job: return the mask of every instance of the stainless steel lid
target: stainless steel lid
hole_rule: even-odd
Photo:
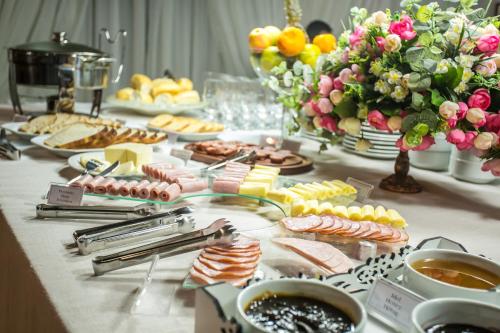
[[[34,42],[24,44],[9,48],[9,62],[16,64],[60,64],[65,61],[61,61],[76,54],[82,54],[99,57],[107,55],[105,53],[97,49],[85,45],[69,42],[65,32],[54,32],[50,41]]]

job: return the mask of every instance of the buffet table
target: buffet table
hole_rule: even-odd
[[[35,209],[50,182],[64,182],[78,174],[68,167],[65,160],[30,144],[12,141],[23,150],[21,161],[0,160],[0,265],[0,289],[2,297],[0,304],[0,332],[7,332],[134,332],[194,332],[194,291],[182,290],[180,286],[189,269],[195,254],[191,253],[159,261],[153,280],[159,299],[169,303],[168,311],[160,315],[131,314],[130,309],[138,287],[142,284],[148,264],[141,265],[94,277],[89,256],[78,256],[66,248],[74,230],[98,225],[87,222],[61,221],[43,221],[34,219]],[[316,142],[304,141],[301,152],[315,159],[315,169],[309,173],[297,176],[306,181],[321,178],[345,179],[350,176],[375,185],[371,199],[396,209],[407,219],[411,245],[416,245],[424,239],[436,236],[443,236],[461,243],[471,252],[485,255],[500,262],[498,246],[500,239],[500,180],[484,186],[457,181],[444,172],[438,173],[412,168],[411,173],[424,187],[424,193],[403,195],[377,189],[379,180],[392,172],[393,161],[373,160],[346,153],[338,146],[318,155]],[[255,217],[250,213],[237,213],[222,209],[210,210],[202,207],[194,213],[195,218],[204,219],[223,217],[232,218],[251,223]],[[147,118],[109,111],[107,116],[122,118],[143,125]],[[370,333],[389,332],[389,329],[371,321],[365,331]],[[13,115],[2,111],[0,122],[9,121]]]

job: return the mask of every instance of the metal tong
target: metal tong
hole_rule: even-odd
[[[13,145],[10,142],[7,138],[5,129],[1,129],[0,132],[0,155],[2,155],[9,159],[14,160],[19,160],[21,157],[21,151],[19,150]]]
[[[218,219],[206,228],[166,239],[112,254],[104,256],[98,256],[94,258],[92,262],[95,275],[98,276],[108,272],[135,265],[151,261],[157,254],[161,258],[168,257],[184,253],[201,249],[207,246],[219,245],[231,243],[238,235],[235,228],[227,222],[230,222],[225,219]]]
[[[235,154],[224,159],[220,161],[215,162],[206,167],[201,169],[200,171],[203,175],[209,172],[220,168],[225,166],[227,163],[232,162],[243,162],[248,160],[252,160],[256,157],[256,153],[255,150],[250,151],[245,153],[245,152],[241,150]]]
[[[68,206],[60,205],[38,204],[36,207],[36,214],[37,218],[60,218],[83,219],[99,219],[124,220],[153,215],[157,210],[154,204],[147,203],[131,207],[109,206],[102,205],[92,206]]]
[[[171,219],[166,220],[159,224],[155,223],[138,225],[127,228],[123,228],[119,227],[111,231],[98,233],[91,233],[83,234],[76,239],[76,243],[82,256],[93,252],[119,246],[129,245],[156,237],[162,237],[171,235],[177,233],[187,233],[193,230],[195,225],[193,217],[189,216],[176,216]]]

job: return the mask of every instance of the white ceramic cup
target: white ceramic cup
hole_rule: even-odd
[[[482,165],[485,161],[482,160],[474,155],[471,151],[467,150],[460,151],[454,146],[453,146],[450,159],[449,170],[452,176],[457,179],[469,182],[476,183],[489,183],[495,180],[495,176],[493,176],[491,172],[485,172],[481,170]]]
[[[443,170],[448,170],[452,145],[446,141],[446,135],[440,133],[435,136],[435,144],[428,149],[424,151],[419,151],[409,150],[410,165],[423,169],[440,171]]]
[[[412,313],[412,333],[426,333],[427,329],[433,326],[441,324],[467,324],[479,327],[500,330],[500,307],[485,303],[457,298],[438,298],[433,300],[423,302],[416,306]]]
[[[500,292],[496,291],[467,288],[445,283],[427,276],[415,270],[412,266],[413,263],[422,259],[443,259],[464,262],[482,268],[500,276],[500,265],[486,258],[459,251],[440,249],[425,249],[412,252],[405,259],[403,277],[403,282],[406,287],[428,299],[443,297],[456,297],[477,300],[494,304],[500,306]]]
[[[267,293],[272,293],[307,297],[330,304],[347,314],[353,321],[356,327],[353,333],[358,333],[363,332],[367,319],[366,311],[361,303],[346,292],[342,290],[328,285],[317,280],[308,280],[293,278],[283,278],[285,279],[263,281],[248,287],[241,292],[237,298],[237,310],[239,322],[242,324],[243,332],[266,332],[263,328],[253,323],[245,313],[245,309],[251,302]]]

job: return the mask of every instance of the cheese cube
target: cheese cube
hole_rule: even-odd
[[[339,187],[327,181],[323,181],[322,184],[323,185],[332,189],[334,196],[339,195],[342,193],[342,189]]]
[[[340,217],[345,218],[349,218],[349,216],[348,211],[346,206],[335,206],[333,209],[333,214]]]
[[[388,209],[386,212],[392,226],[396,228],[403,228],[407,227],[407,224],[405,220],[396,210],[392,209]]]
[[[293,201],[298,199],[302,199],[302,197],[298,194],[286,188],[281,188],[278,190],[286,194],[289,199],[289,202],[286,203],[290,203]]]
[[[350,219],[354,221],[360,221],[362,218],[361,212],[361,208],[358,206],[351,206],[347,208],[348,214]]]
[[[271,176],[264,176],[260,175],[262,176],[246,176],[244,180],[246,182],[264,183],[269,184],[269,185],[271,188],[274,182],[274,178]]]
[[[365,205],[361,208],[361,212],[362,220],[369,221],[374,221],[375,219],[375,210],[373,206],[371,205]]]
[[[240,185],[239,192],[239,194],[251,195],[261,197],[266,197],[269,190],[269,184],[263,183],[247,182],[245,182]]]
[[[281,203],[290,203],[293,199],[286,193],[280,190],[270,190],[267,194],[267,198],[274,201]]]
[[[304,199],[312,199],[312,195],[309,191],[297,188],[298,187],[292,187],[288,189],[297,194],[303,198]]]
[[[107,162],[113,163],[120,160],[120,163],[125,163],[131,161],[137,167],[144,164],[148,164],[152,163],[152,150],[151,146],[143,144],[137,143],[123,143],[109,146],[104,149],[105,158]]]
[[[307,204],[306,204],[305,200],[301,199],[299,199],[294,201],[293,200],[291,207],[291,215],[294,216],[301,216],[305,213],[304,212],[308,210]]]
[[[277,175],[280,173],[280,168],[273,167],[267,166],[257,164],[254,166],[254,170],[267,170],[273,172]]]
[[[375,221],[378,223],[386,224],[390,223],[390,220],[384,207],[382,206],[377,206],[375,209]]]
[[[307,214],[319,214],[319,205],[318,200],[309,200],[305,203],[307,203],[308,209],[306,213]]]
[[[324,202],[320,204],[318,208],[319,214],[324,215],[333,215],[333,205],[329,202]]]

